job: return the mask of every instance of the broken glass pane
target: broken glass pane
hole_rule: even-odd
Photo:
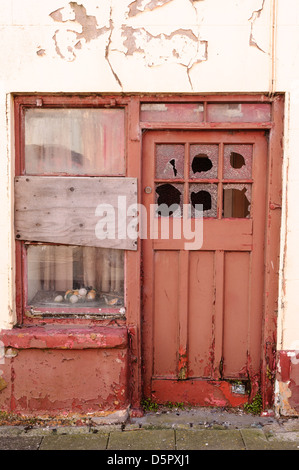
[[[200,211],[203,210],[203,217],[217,217],[217,184],[208,184],[194,183],[189,185],[189,202],[191,206],[191,217],[200,217]],[[196,205],[203,205],[199,212],[196,209]]]
[[[190,178],[205,179],[212,179],[217,178],[218,170],[218,145],[212,144],[192,144],[190,147]]]
[[[25,168],[26,174],[54,174],[65,173],[73,175],[125,175],[125,114],[123,109],[94,109],[84,108],[74,109],[27,109],[25,115]]]
[[[271,103],[211,103],[207,105],[207,121],[212,122],[267,122],[271,121]]]
[[[251,190],[251,184],[223,184],[223,217],[226,218],[232,217],[233,218],[250,218]]]
[[[156,122],[202,122],[204,115],[204,107],[202,103],[142,103],[141,106],[141,121]]]
[[[156,144],[156,178],[161,179],[165,179],[184,178],[184,162],[185,146],[182,144]]]
[[[27,279],[28,305],[39,308],[60,308],[67,309],[115,307],[124,306],[124,254],[122,250],[102,248],[62,245],[28,245],[27,250]]]
[[[250,179],[252,175],[252,164],[253,146],[250,144],[231,144],[227,145],[224,145],[224,179]]]
[[[155,202],[158,206],[156,213],[160,216],[167,217],[172,216],[177,217],[181,217],[183,213],[183,198],[184,184],[167,184],[156,184],[155,193],[156,191],[156,200]]]

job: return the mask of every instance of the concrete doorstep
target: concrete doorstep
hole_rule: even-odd
[[[147,413],[141,418],[129,418],[129,410],[123,410],[104,417],[91,418],[88,425],[80,426],[0,426],[0,450],[91,450],[122,451],[150,451],[171,453],[201,450],[299,450],[299,418],[279,419],[227,412],[216,409],[193,409],[187,411],[177,410]],[[117,454],[106,453],[107,459],[111,455],[116,460]],[[110,461],[111,464],[120,462]]]

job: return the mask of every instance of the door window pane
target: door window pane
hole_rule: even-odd
[[[167,179],[184,178],[184,162],[185,146],[182,144],[156,144],[156,156],[155,160],[156,168],[155,173],[157,179]]]
[[[47,174],[66,173],[72,175],[125,175],[124,109],[86,109],[27,109],[25,116],[25,174]]]
[[[218,145],[212,144],[191,144],[190,147],[190,169],[189,173],[191,178],[212,179],[217,178],[218,172]]]
[[[28,299],[27,304],[35,308],[63,308],[67,309],[84,307],[89,308],[117,307],[124,305],[124,254],[122,250],[78,246],[56,245],[27,245],[27,284]]]
[[[194,183],[189,185],[189,202],[191,206],[191,217],[200,216],[200,212],[202,209],[202,217],[217,217],[217,184],[208,184]],[[197,205],[201,205],[198,212],[196,208]]]
[[[232,217],[235,218],[250,218],[251,190],[251,184],[223,184],[223,217],[226,218]]]
[[[250,179],[252,176],[252,164],[253,146],[244,144],[234,144],[230,145],[224,145],[224,179]]]

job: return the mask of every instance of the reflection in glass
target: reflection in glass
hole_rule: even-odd
[[[80,109],[27,109],[25,116],[25,168],[26,174],[40,174],[63,173],[75,175],[121,175],[125,173],[124,109]]]
[[[247,184],[224,184],[223,187],[223,218],[250,218],[251,189],[251,185]]]
[[[66,309],[72,307],[78,308],[83,307],[92,308],[120,306],[124,305],[124,254],[122,250],[78,246],[56,245],[29,245],[27,248],[28,304],[34,307],[47,308],[61,307]]]

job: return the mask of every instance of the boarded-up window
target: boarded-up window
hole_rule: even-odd
[[[118,236],[123,227],[117,225],[121,215],[117,212],[119,196],[125,196],[126,208],[137,201],[136,178],[126,178],[125,108],[69,108],[29,107],[24,109],[22,127],[22,158],[21,173],[15,178],[15,237],[23,243],[25,309],[33,313],[55,314],[88,313],[124,313],[124,271],[125,249],[136,249],[136,240]],[[98,207],[105,204],[115,210],[115,239],[110,235],[99,239],[96,229],[100,214],[109,218],[104,210],[99,211]],[[126,223],[124,216],[121,221]]]

